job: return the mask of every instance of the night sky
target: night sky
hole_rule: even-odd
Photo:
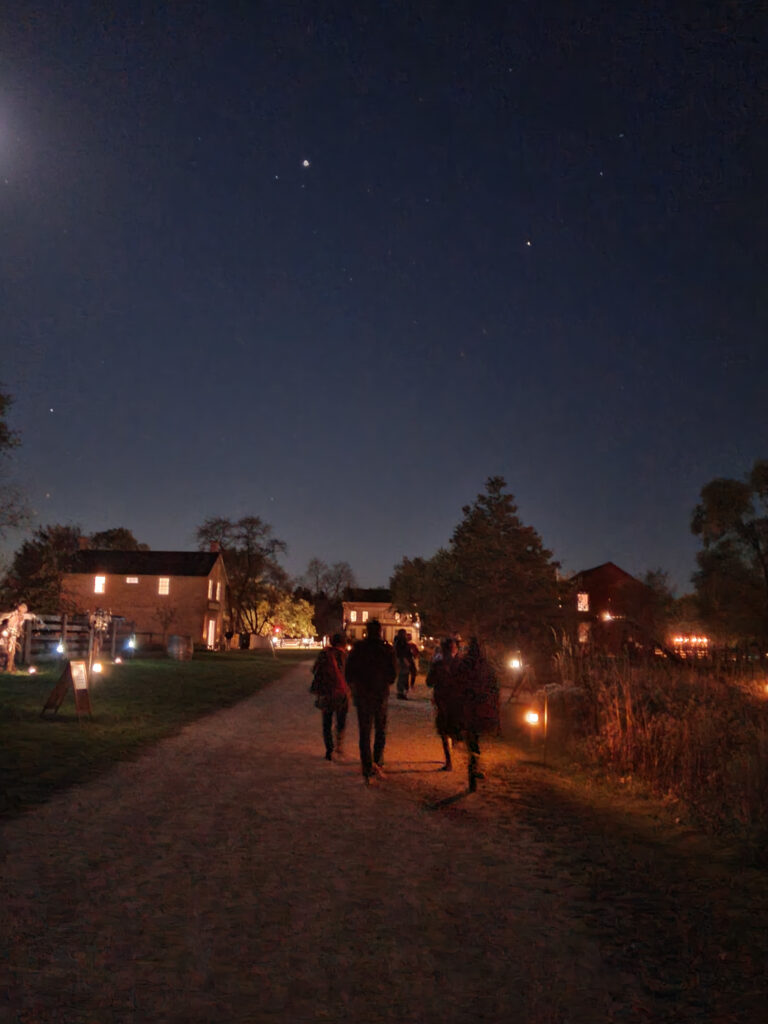
[[[661,566],[683,590],[695,565],[689,519],[702,485],[715,476],[740,476],[768,452],[766,303],[768,146],[764,27],[757,3],[371,3],[276,2],[9,4],[0,36],[0,380],[15,399],[10,422],[23,436],[13,467],[41,523],[74,522],[89,532],[123,525],[154,548],[193,549],[195,527],[208,515],[260,515],[289,544],[286,568],[300,574],[310,557],[349,561],[362,585],[384,585],[400,557],[433,554],[491,474],[504,475],[521,511],[569,572],[611,560],[634,574]]]

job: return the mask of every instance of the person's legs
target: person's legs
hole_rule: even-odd
[[[443,770],[448,771],[452,771],[452,743],[450,737],[444,734],[441,734],[441,738],[445,761]]]
[[[322,728],[325,747],[325,756],[326,760],[331,760],[333,748],[332,727],[333,709],[322,709]]]
[[[388,708],[386,696],[374,711],[374,737],[373,760],[376,765],[381,766],[386,739],[387,712]]]
[[[371,751],[371,730],[373,722],[373,715],[370,706],[363,704],[357,704],[357,712],[359,732],[359,747],[362,771],[363,776],[367,779],[373,774]]]
[[[478,779],[484,778],[479,765],[480,756],[479,737],[477,732],[471,731],[466,731],[466,741],[469,753],[469,791],[473,793],[476,789]]]
[[[346,700],[336,709],[336,725],[335,748],[338,755],[341,755],[343,751],[343,744],[346,721],[348,710],[348,704]]]
[[[409,687],[409,664],[403,659],[398,659],[398,672],[396,684],[397,690],[397,695],[398,699],[407,699],[407,691]]]

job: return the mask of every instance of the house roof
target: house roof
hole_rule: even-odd
[[[642,583],[633,576],[612,562],[608,561],[597,566],[577,572],[573,578],[578,579],[590,576],[597,573],[604,575],[610,574],[614,576],[624,577],[636,583]]]
[[[220,552],[194,551],[128,551],[87,549],[75,553],[69,573],[98,573],[118,575],[181,576],[198,576],[207,577],[220,557]]]
[[[391,594],[389,590],[384,588],[352,588],[347,590],[344,596],[344,600],[348,603],[385,603],[389,604],[391,601]]]

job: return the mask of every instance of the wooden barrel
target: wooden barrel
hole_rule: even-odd
[[[168,639],[167,650],[168,656],[175,660],[181,661],[190,660],[193,654],[193,644],[191,636],[179,635],[171,635]]]

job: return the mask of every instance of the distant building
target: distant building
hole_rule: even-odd
[[[590,645],[616,653],[627,646],[646,647],[656,642],[654,617],[656,600],[652,589],[613,563],[607,562],[598,566],[576,573],[572,580],[565,613],[565,619],[574,641],[581,646]]]
[[[189,636],[194,644],[217,648],[222,635],[227,579],[223,559],[219,551],[200,552],[87,550],[77,552],[70,571],[63,576],[63,606],[75,612],[86,612],[101,608],[134,623],[136,634],[151,634],[162,640],[170,634]]]
[[[376,619],[382,624],[382,637],[391,643],[399,629],[405,628],[415,643],[420,644],[420,623],[418,615],[398,612],[392,607],[390,591],[384,589],[355,589],[347,592],[346,598],[343,602],[343,622],[346,635],[352,640],[360,639],[365,636],[366,623],[372,619]]]

